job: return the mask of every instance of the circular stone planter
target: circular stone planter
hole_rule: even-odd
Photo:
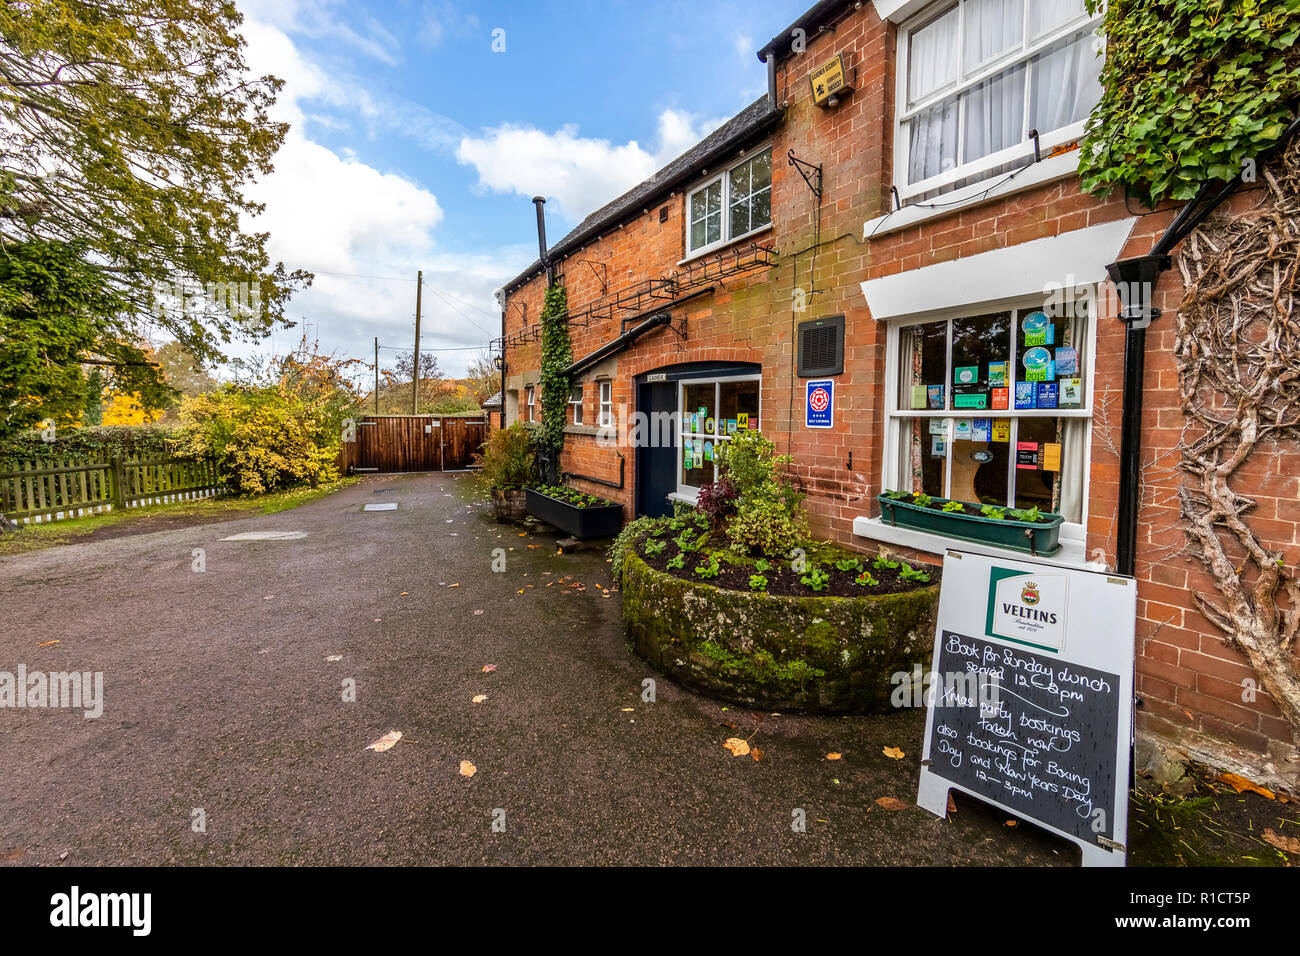
[[[939,593],[938,583],[906,593],[848,597],[790,597],[734,591],[683,579],[652,569],[630,548],[623,563],[623,613],[627,634],[636,652],[659,670],[692,689],[736,703],[772,709],[823,712],[890,712],[893,674],[911,674],[916,664],[929,671]]]

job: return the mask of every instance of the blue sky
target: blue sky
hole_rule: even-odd
[[[552,243],[593,209],[644,178],[765,91],[765,71],[754,52],[808,7],[809,0],[750,2],[469,2],[410,0],[363,4],[316,0],[240,0],[250,69],[285,80],[275,116],[293,124],[273,173],[250,191],[268,210],[249,226],[271,232],[271,253],[291,267],[317,272],[316,285],[293,299],[288,312],[330,351],[367,358],[376,334],[385,345],[410,347],[417,268],[426,272],[423,343],[432,349],[481,346],[500,332],[492,291],[537,256],[531,195],[548,195],[548,235]],[[440,352],[443,371],[459,375],[473,351]],[[282,332],[252,351],[282,350],[296,341],[301,329]]]

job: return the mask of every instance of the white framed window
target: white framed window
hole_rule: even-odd
[[[947,191],[992,177],[1021,164],[1034,153],[1029,131],[1037,129],[1042,152],[1081,137],[1088,116],[1100,97],[1101,44],[1097,30],[1103,15],[1089,16],[1084,0],[945,0],[926,9],[898,31],[895,183],[902,199]]]
[[[534,386],[527,386],[526,392],[527,421],[531,422],[536,421],[535,415],[536,401],[536,391]]]
[[[583,425],[583,388],[580,384],[572,387],[569,399],[569,405],[572,410],[571,423],[575,425]]]
[[[686,249],[688,257],[736,240],[767,227],[771,222],[771,146],[766,146],[691,191],[686,196]]]
[[[741,429],[757,430],[759,426],[760,394],[760,375],[746,375],[705,379],[682,380],[678,384],[678,406],[681,423],[678,442],[677,492],[680,496],[693,499],[702,485],[716,480],[716,449]]]
[[[1030,509],[1063,515],[1062,537],[1082,540],[1086,519],[1092,407],[1090,367],[1096,328],[1085,307],[1040,300],[957,311],[945,317],[895,323],[887,330],[887,429],[882,488],[1005,508]]]
[[[599,393],[598,426],[603,427],[608,427],[614,424],[612,392],[612,381],[607,380],[599,382]]]

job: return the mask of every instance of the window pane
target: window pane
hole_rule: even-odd
[[[734,199],[738,197],[747,197],[751,191],[750,161],[748,161],[733,168],[730,174],[731,186],[731,194]]]
[[[957,163],[958,97],[952,97],[924,111],[908,121],[909,151],[908,183],[915,183],[955,167]]]
[[[771,152],[768,150],[750,159],[751,175],[751,189],[755,192],[771,186]]]
[[[706,213],[706,190],[699,190],[691,196],[691,222],[702,220]]]
[[[901,423],[904,437],[902,466],[900,472],[903,486],[900,490],[940,497],[944,496],[944,482],[946,467],[947,443],[947,419],[939,418],[907,419]]]
[[[1084,406],[1084,366],[1086,357],[1082,351],[1083,330],[1086,326],[1086,319],[1071,316],[1068,309],[1049,303],[1045,310],[1021,310],[1017,319],[1016,354],[1011,366],[1016,370],[1012,407],[1021,410],[1033,409],[1080,408]]]
[[[751,210],[750,228],[755,229],[771,223],[771,188],[769,186],[753,196]]]
[[[751,201],[748,197],[732,204],[730,216],[730,236],[735,237],[745,234],[750,230],[751,214]]]
[[[721,211],[709,216],[705,222],[705,245],[719,241],[721,237],[722,220]]]
[[[1005,419],[999,420],[999,427],[995,429],[993,418],[958,419],[954,419],[954,436],[950,450],[952,458],[950,488],[947,497],[963,501],[1004,507],[1008,501],[1008,462],[1010,454],[1010,428]]]
[[[982,64],[1012,49],[1021,47],[1023,42],[1023,10],[1024,0],[967,0],[965,10],[964,64],[967,74]]]
[[[979,83],[965,94],[965,141],[963,162],[973,161],[1018,143],[1024,138],[1024,105],[1025,65],[1020,64]]]
[[[759,426],[759,381],[745,381],[743,382],[724,382],[720,384],[719,416],[716,429],[717,435],[725,437],[739,430],[741,421],[746,422],[748,428],[756,430]]]
[[[1039,36],[1076,19],[1081,19],[1086,15],[1085,0],[1032,0],[1029,8],[1030,36]]]
[[[691,224],[690,245],[691,249],[699,248],[705,244],[705,224],[702,220]]]
[[[1030,119],[1031,126],[1043,134],[1086,119],[1099,100],[1102,90],[1099,78],[1103,63],[1099,51],[1093,49],[1094,32],[1078,35],[1065,44],[1036,58],[1033,67]]]
[[[1015,484],[1015,507],[1023,509],[1036,507],[1043,512],[1062,513],[1067,521],[1076,522],[1081,520],[1083,450],[1088,421],[1079,419],[1039,418],[1021,418],[1019,423],[1016,451]]]
[[[957,78],[959,68],[957,38],[959,22],[959,10],[955,5],[948,12],[910,34],[908,60],[908,88],[909,104],[915,103],[928,95],[945,87]]]
[[[707,210],[710,214],[720,212],[722,204],[722,182],[719,180],[704,190],[707,204]]]
[[[946,358],[947,322],[940,321],[904,327],[899,332],[900,354],[900,385],[899,408],[911,410],[927,409],[938,410],[946,407]]]
[[[1002,312],[989,315],[954,320],[952,324],[952,369],[950,380],[952,391],[952,408],[959,411],[1005,409],[1009,407],[1010,394],[1007,390],[1012,312]]]

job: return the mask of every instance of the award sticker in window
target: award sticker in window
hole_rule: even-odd
[[[1003,361],[989,363],[988,370],[989,388],[1002,388],[1006,386],[1007,382],[1007,363]]]
[[[704,446],[704,453],[703,457],[705,462],[712,462],[714,459],[714,447],[713,442],[705,441]]]
[[[1061,445],[1058,443],[1045,443],[1043,446],[1042,467],[1044,471],[1057,472],[1061,471]]]
[[[1005,443],[1010,442],[1011,423],[1009,419],[994,419],[992,425],[992,442]]]
[[[965,366],[955,368],[955,383],[959,385],[973,386],[979,382],[979,371],[978,366]]]
[[[942,418],[929,418],[928,433],[932,436],[947,436],[950,419]]]
[[[992,419],[984,418],[978,418],[973,420],[971,440],[977,442],[989,442],[992,438]]]
[[[944,407],[944,385],[927,385],[927,393],[930,410],[942,410]]]
[[[1077,408],[1082,406],[1082,378],[1074,377],[1061,379],[1059,383],[1059,408]]]
[[[735,434],[738,428],[738,419],[727,419],[726,430],[726,434],[730,436]]]
[[[991,394],[991,408],[995,410],[1006,410],[1009,406],[1009,389],[1005,387],[993,388]]]
[[[1071,347],[1061,347],[1056,350],[1055,355],[1056,374],[1062,377],[1068,377],[1078,375],[1078,355],[1077,350]]]
[[[1035,442],[1017,442],[1016,468],[1023,470],[1038,470],[1040,466],[1039,461],[1039,444]]]
[[[749,414],[741,412],[737,414],[736,425],[737,429],[748,429]]]
[[[972,441],[973,423],[972,419],[963,419],[959,418],[954,420],[954,426],[953,437],[955,441]]]
[[[1044,347],[1034,347],[1028,349],[1021,358],[1025,369],[1025,381],[1036,382],[1052,381],[1055,377],[1055,369],[1051,351]]]
[[[711,435],[715,433],[715,420],[711,417],[707,417],[705,423],[705,433]]]
[[[946,439],[934,435],[931,440],[931,457],[938,458],[942,458],[946,456]]]
[[[1037,311],[1027,314],[1022,322],[1021,328],[1024,336],[1024,343],[1025,347],[1040,346],[1054,345],[1054,328],[1049,317],[1043,311]]]

